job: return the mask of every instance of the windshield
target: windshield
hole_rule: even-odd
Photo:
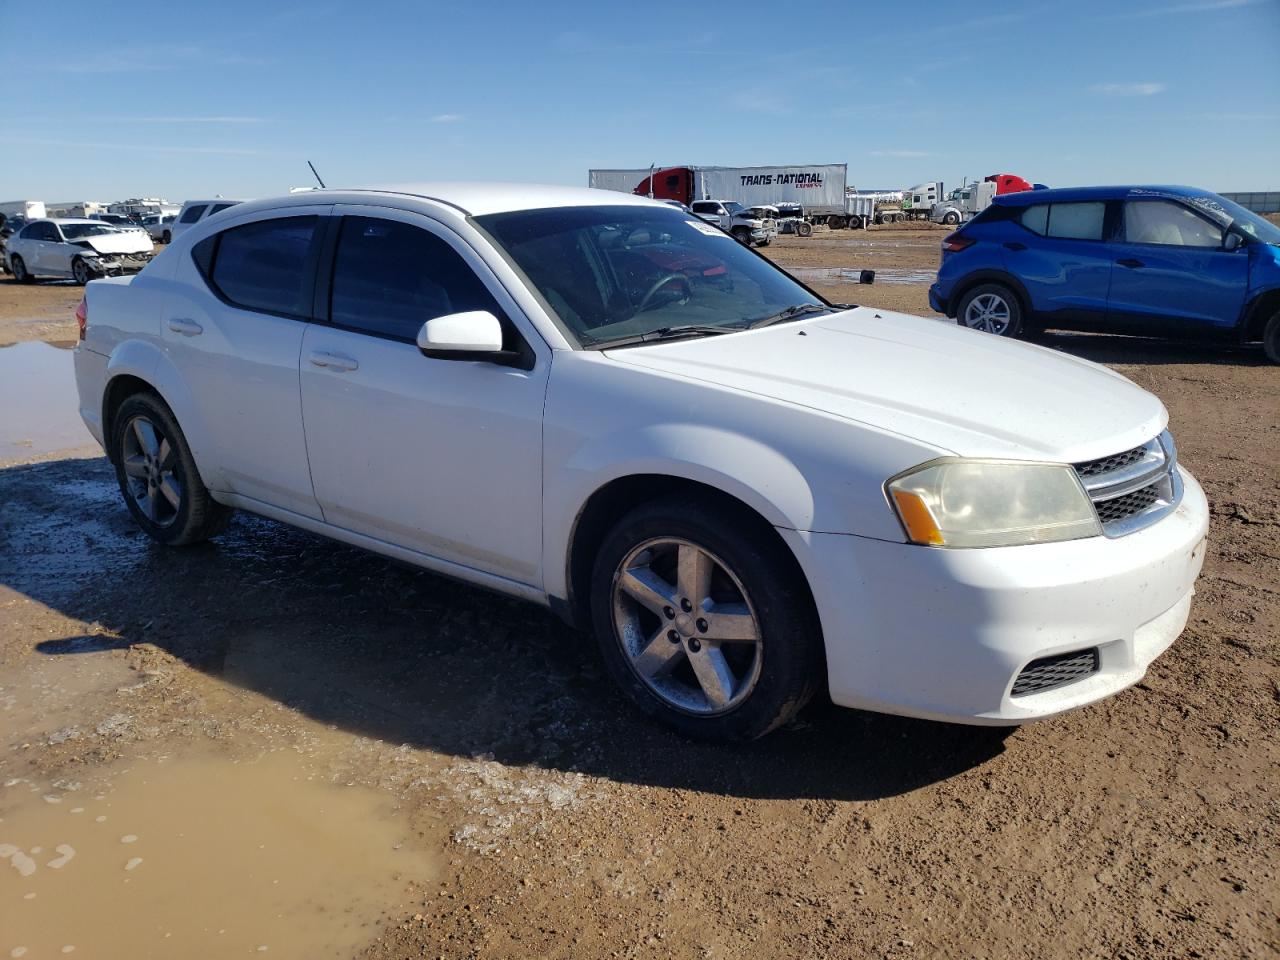
[[[571,338],[581,346],[599,346],[603,343],[682,326],[741,328],[797,305],[822,305],[822,301],[776,267],[713,226],[674,209],[640,206],[572,207],[495,214],[474,218],[522,273]]]
[[[736,201],[724,201],[722,204],[730,214],[735,215],[744,211],[744,206],[740,203]]]
[[[71,240],[82,239],[88,237],[112,234],[119,232],[116,228],[104,223],[65,223],[60,226],[65,239]]]
[[[1221,197],[1212,197],[1232,219],[1232,225],[1239,230],[1266,244],[1280,244],[1280,226],[1270,222],[1261,216],[1234,202]]]

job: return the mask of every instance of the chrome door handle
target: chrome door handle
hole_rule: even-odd
[[[201,334],[203,330],[202,326],[198,323],[188,319],[175,318],[167,320],[167,325],[170,330],[185,336],[195,336]]]
[[[311,353],[308,358],[311,364],[318,367],[330,369],[339,372],[346,372],[358,369],[358,362],[354,359],[343,355],[317,351]]]

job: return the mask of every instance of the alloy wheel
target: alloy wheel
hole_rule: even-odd
[[[129,494],[147,519],[159,527],[168,527],[176,521],[182,503],[183,491],[182,481],[178,473],[178,460],[176,447],[157,425],[147,417],[139,415],[132,418],[126,426],[120,453]]]
[[[968,327],[998,335],[1002,334],[1009,328],[1011,316],[1010,306],[1004,298],[995,293],[984,293],[972,299],[965,309],[964,322]]]
[[[726,563],[698,544],[678,538],[657,538],[640,543],[626,556],[613,576],[612,607],[615,635],[632,670],[651,692],[676,710],[699,716],[715,716],[731,711],[749,697],[759,679],[762,665],[763,643],[759,620],[740,580]]]

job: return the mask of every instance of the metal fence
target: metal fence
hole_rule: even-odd
[[[1256,213],[1280,213],[1280,192],[1242,192],[1238,193],[1224,193],[1220,195],[1225,198],[1231,200]]]

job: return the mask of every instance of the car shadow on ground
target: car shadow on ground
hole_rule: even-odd
[[[1032,342],[1099,363],[1156,365],[1165,364],[1212,364],[1242,366],[1264,366],[1269,363],[1260,346],[1219,342],[1171,340],[1134,336],[1049,331],[1037,335]]]
[[[152,643],[204,672],[271,697],[323,723],[383,740],[468,757],[489,754],[503,763],[575,770],[620,781],[759,798],[872,799],[898,795],[979,765],[1001,752],[1008,729],[952,726],[839,709],[825,703],[810,705],[795,722],[761,741],[732,747],[689,742],[644,719],[612,686],[589,639],[572,631],[539,607],[492,594],[242,513],[216,542],[183,549],[156,547],[131,523],[104,459],[58,461],[0,469],[0,583],[71,617],[100,624],[115,636],[49,637],[36,645],[37,656],[78,656],[121,645]]]

